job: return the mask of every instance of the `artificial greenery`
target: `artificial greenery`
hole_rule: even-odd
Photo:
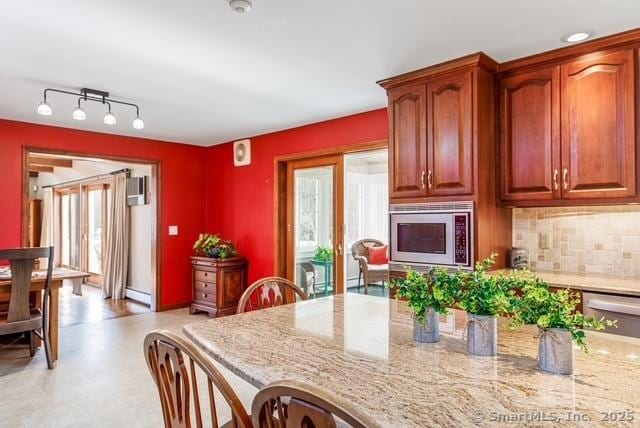
[[[233,256],[236,254],[236,249],[230,240],[222,240],[218,234],[201,233],[193,246],[193,248],[198,255],[203,255],[213,257],[225,258]]]
[[[197,254],[203,255],[207,255],[211,250],[215,249],[221,240],[218,234],[200,233],[198,240],[194,243],[193,248]]]
[[[510,328],[514,329],[526,324],[535,324],[541,329],[557,328],[569,330],[572,338],[583,351],[588,352],[588,348],[586,344],[586,335],[583,329],[603,330],[607,326],[617,326],[617,320],[607,320],[603,317],[599,319],[592,317],[586,317],[576,309],[580,302],[579,294],[567,289],[554,291],[549,290],[549,285],[530,274],[529,279],[525,277],[520,296],[512,300],[513,312]]]
[[[497,254],[493,253],[490,257],[476,263],[475,271],[468,271],[460,269],[453,274],[455,277],[459,287],[456,293],[453,297],[458,301],[458,306],[472,315],[496,316],[509,314],[513,297],[515,294],[514,289],[518,284],[512,276],[501,273],[488,274],[488,270],[495,264]]]
[[[333,250],[329,247],[324,247],[320,246],[315,250],[313,258],[314,260],[322,262],[328,262],[333,260]]]
[[[396,289],[396,297],[406,299],[409,307],[412,311],[419,322],[421,326],[425,327],[425,311],[430,308],[442,315],[447,315],[447,307],[452,307],[454,303],[453,294],[451,287],[455,285],[448,274],[445,269],[434,269],[430,271],[428,276],[420,272],[417,272],[406,266],[406,279],[396,279],[391,282],[391,287]]]

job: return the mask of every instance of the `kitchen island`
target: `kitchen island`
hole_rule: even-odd
[[[540,426],[608,425],[617,424],[633,426],[640,420],[640,391],[631,381],[640,377],[640,340],[601,333],[588,333],[592,354],[586,355],[577,350],[576,373],[572,376],[553,375],[537,369],[537,330],[531,326],[515,332],[506,329],[506,319],[500,322],[499,353],[498,357],[475,357],[467,354],[463,337],[464,313],[456,311],[455,317],[442,324],[441,342],[434,344],[415,343],[412,338],[412,320],[405,303],[390,299],[354,294],[345,294],[186,325],[184,333],[213,358],[257,388],[278,380],[289,379],[304,382],[327,390],[340,401],[358,408],[386,427],[527,425]]]

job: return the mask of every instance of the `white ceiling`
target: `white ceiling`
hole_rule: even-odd
[[[533,2],[504,0],[254,0],[254,11],[243,16],[228,9],[227,0],[115,0],[93,1],[67,0],[5,0],[0,3],[0,117],[10,119],[202,145],[209,145],[382,107],[386,104],[384,91],[375,84],[376,80],[481,50],[500,62],[564,45],[558,38],[568,32],[590,29],[600,37],[639,26],[640,0],[537,0]],[[87,122],[71,120],[75,99],[54,94],[50,99],[55,114],[51,117],[38,116],[35,110],[45,87],[72,89],[88,87],[110,91],[113,97],[139,104],[147,127],[141,132],[131,129],[132,110],[117,106],[113,108],[120,122],[112,128],[102,124],[103,108],[99,105],[87,106]]]

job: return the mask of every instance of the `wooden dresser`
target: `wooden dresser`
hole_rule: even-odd
[[[190,313],[207,312],[210,317],[217,317],[235,314],[237,304],[241,295],[247,287],[247,262],[245,258],[239,257],[220,259],[193,256],[191,260],[192,270],[192,302],[190,306]]]

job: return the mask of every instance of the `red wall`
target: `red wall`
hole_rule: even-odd
[[[249,280],[253,281],[273,274],[274,258],[273,250],[274,246],[274,158],[278,156],[362,143],[388,138],[388,125],[386,109],[373,111],[251,138],[252,162],[250,166],[242,167],[234,167],[231,143],[211,147],[207,149],[206,164],[206,227],[209,232],[222,234],[224,238],[233,240],[238,247],[240,253],[249,259],[250,267]]]
[[[26,146],[47,149],[63,150],[96,155],[109,155],[161,161],[162,207],[160,222],[162,230],[161,275],[163,290],[160,300],[163,307],[188,303],[191,299],[190,265],[187,260],[192,253],[191,246],[204,225],[205,204],[204,199],[204,159],[207,148],[135,138],[88,132],[4,120],[0,120],[0,176],[2,204],[2,212],[0,224],[0,248],[21,246],[22,147]],[[179,225],[179,236],[168,236],[168,225]]]

